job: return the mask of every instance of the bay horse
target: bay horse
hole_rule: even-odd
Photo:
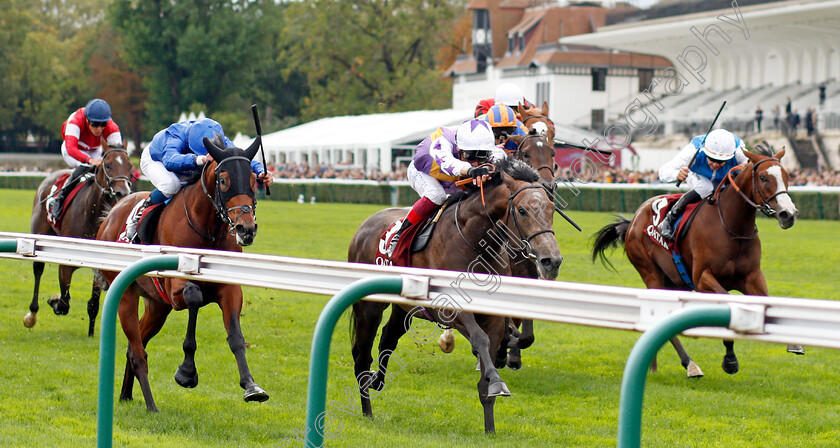
[[[172,310],[188,309],[188,325],[183,348],[185,356],[175,375],[176,382],[184,388],[194,388],[199,381],[194,358],[196,349],[195,328],[199,307],[216,302],[221,309],[229,346],[236,359],[245,401],[266,401],[269,395],[255,383],[247,364],[245,340],[241,332],[240,319],[243,298],[241,286],[172,278],[161,280],[157,286],[151,277],[142,277],[126,289],[118,308],[121,326],[128,340],[127,359],[120,400],[132,400],[134,377],[139,382],[148,411],[158,412],[149,386],[146,344],[158,333]],[[204,138],[204,145],[214,161],[204,165],[160,213],[158,224],[148,244],[222,250],[241,252],[241,246],[252,245],[257,231],[255,212],[256,177],[249,163],[259,149],[260,137],[247,149],[225,148],[219,135],[213,141]],[[149,194],[136,193],[117,203],[102,223],[97,238],[106,241],[118,241],[130,211]],[[144,297],[145,310],[142,319],[138,319],[139,297]],[[102,272],[109,284],[116,277],[117,272]]]
[[[749,161],[745,164],[732,169],[741,171],[733,178],[731,170],[713,195],[705,199],[687,233],[677,241],[678,248],[695,289],[700,292],[725,293],[734,290],[750,295],[769,295],[766,281],[760,266],[761,246],[755,221],[757,209],[775,218],[783,230],[793,226],[798,212],[787,191],[789,175],[779,161],[786,151],[782,148],[779,152],[769,156],[743,151]],[[598,256],[607,265],[605,250],[623,243],[627,257],[639,273],[647,288],[685,290],[691,289],[680,277],[671,253],[647,235],[648,228],[652,225],[653,208],[662,197],[658,196],[645,201],[638,209],[632,220],[620,216],[616,222],[607,225],[595,234],[592,256],[593,262]],[[671,340],[690,378],[704,375],[686,352],[677,337]],[[734,350],[734,341],[723,340],[726,351],[722,365],[724,371],[732,375],[740,369]],[[765,142],[755,147],[766,154],[772,154],[772,148]],[[796,352],[797,346],[790,346],[789,351]]]
[[[411,266],[469,272],[474,274],[509,275],[511,269],[500,254],[505,250],[503,243],[527,250],[538,266],[542,277],[552,279],[556,278],[562,259],[552,228],[554,211],[551,198],[539,181],[539,175],[530,167],[518,160],[504,159],[496,163],[493,178],[484,184],[483,196],[476,191],[458,198],[457,202],[445,209],[426,249],[411,256]],[[390,304],[362,301],[354,304],[351,324],[354,365],[364,416],[373,417],[368,389],[383,390],[389,355],[396,348],[399,338],[409,330],[413,307],[393,304],[390,317],[383,330],[379,345],[379,372],[369,371],[372,362],[371,351],[384,311]],[[495,432],[493,407],[497,396],[508,396],[510,392],[496,369],[504,366],[507,351],[504,342],[507,318],[469,313],[429,309],[430,318],[455,328],[469,340],[473,351],[479,359],[480,378],[478,385],[479,398],[484,410],[485,432]],[[406,208],[390,208],[378,212],[364,221],[353,236],[348,253],[348,261],[360,263],[374,263],[380,237],[391,224],[406,215]]]
[[[540,177],[540,182],[553,194],[555,186],[554,179],[556,168],[554,144],[543,134],[538,132],[536,128],[530,130],[529,134],[524,136],[510,136],[509,139],[517,144],[517,150],[509,154],[509,157],[522,161],[536,170]],[[521,350],[529,347],[534,343],[533,321],[529,319],[512,318],[510,324],[511,339],[509,341],[509,352],[506,365],[515,370],[521,369]],[[504,254],[510,258],[509,262],[512,276],[535,279],[540,278],[539,270],[533,261],[528,258],[520,251]],[[442,352],[448,353],[454,350],[455,339],[452,329],[446,329],[437,340]],[[531,124],[539,123],[531,120]],[[521,334],[519,329],[521,324]]]
[[[117,147],[109,147],[102,156],[102,163],[93,170],[93,178],[82,181],[82,186],[71,202],[68,197],[63,205],[63,217],[58,228],[47,219],[48,213],[44,204],[49,195],[54,184],[59,177],[70,174],[73,170],[61,170],[48,175],[40,184],[35,195],[30,226],[30,233],[91,239],[95,238],[102,213],[131,192],[134,167],[126,151]],[[48,303],[56,315],[65,315],[69,313],[70,301],[70,287],[73,273],[79,268],[75,266],[60,265],[58,269],[60,293],[49,299]],[[30,329],[36,324],[39,307],[39,296],[40,282],[45,266],[45,262],[33,262],[34,289],[29,311],[24,318],[24,325]],[[98,281],[94,279],[90,298],[88,302],[89,327],[88,336],[93,336],[95,321],[99,308],[99,300],[101,292]]]

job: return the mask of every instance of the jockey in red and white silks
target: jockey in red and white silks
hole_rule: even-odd
[[[110,116],[110,107],[107,108],[107,115],[102,115],[102,110],[108,104],[101,100],[92,100],[88,105],[73,112],[63,124],[61,131],[63,142],[61,149],[62,157],[69,166],[74,168],[82,164],[90,164],[102,158],[103,151],[101,143],[103,139],[110,145],[117,146],[123,144],[119,128]],[[92,116],[90,110],[87,114],[91,117],[86,116],[86,109],[94,109]],[[96,115],[97,111],[101,115]]]

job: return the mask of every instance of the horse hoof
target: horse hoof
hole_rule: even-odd
[[[722,368],[726,373],[731,374],[736,374],[739,370],[739,363],[736,358],[734,361],[727,360],[725,357],[722,364]]]
[[[514,358],[508,357],[507,362],[507,367],[508,367],[513,370],[519,370],[522,366],[521,358]]]
[[[704,376],[704,374],[697,364],[692,361],[690,361],[686,369],[688,378],[700,378]]]
[[[254,384],[245,390],[244,397],[244,401],[249,402],[255,401],[256,402],[266,402],[269,398],[269,394],[257,385]]]
[[[803,355],[806,353],[805,352],[804,348],[800,345],[788,345],[787,348],[787,352],[799,355]]]
[[[56,293],[52,298],[48,299],[47,303],[53,310],[55,315],[67,315],[69,311],[69,304],[66,302],[60,300],[60,295]]]
[[[451,353],[454,349],[455,342],[454,335],[445,333],[438,338],[438,344],[440,348],[443,353]]]
[[[193,388],[197,386],[198,382],[198,376],[197,372],[190,374],[186,372],[179,366],[174,377],[177,384],[185,388]]]
[[[491,383],[488,387],[488,397],[506,396],[510,396],[510,392],[506,385],[503,381],[497,381],[499,382]]]
[[[31,312],[26,314],[23,320],[23,323],[26,328],[30,328],[34,327],[37,321],[37,314]]]

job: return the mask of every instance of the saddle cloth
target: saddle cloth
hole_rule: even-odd
[[[60,229],[63,222],[63,219],[71,203],[76,196],[89,179],[92,177],[89,173],[81,176],[73,189],[69,192],[65,198],[58,216],[55,220],[55,222],[52,221],[52,216],[47,212],[47,219],[56,229]],[[71,173],[65,173],[58,177],[54,183],[49,196],[51,196],[59,191],[69,179]]]
[[[686,232],[691,221],[690,219],[683,219],[683,217],[692,215],[703,201],[687,205],[683,213],[674,223],[676,229],[674,241],[668,241],[661,235],[658,229],[658,225],[664,220],[666,215],[673,205],[683,195],[679,194],[664,195],[651,204],[651,221],[646,229],[646,234],[655,242],[667,250],[671,251],[675,251],[675,242]]]
[[[407,228],[402,232],[393,252],[390,256],[387,253],[389,244],[393,235],[402,225],[404,219],[399,219],[386,229],[380,238],[375,259],[376,265],[395,266],[411,266],[411,249],[412,243],[425,223],[419,223],[413,224]]]
[[[150,244],[153,238],[154,232],[157,227],[157,222],[164,207],[168,200],[161,204],[156,204],[146,208],[141,216],[137,226],[137,236],[142,244]],[[117,242],[130,243],[125,232],[128,222],[134,213],[132,211],[128,216],[125,222],[121,223],[120,233]],[[135,207],[139,207],[139,202]]]

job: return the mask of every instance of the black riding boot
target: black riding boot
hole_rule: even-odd
[[[90,171],[90,167],[85,165],[81,165],[76,167],[62,187],[51,197],[47,199],[46,206],[47,212],[51,215],[54,221],[59,217],[63,204],[67,194],[75,185],[80,177],[84,174]]]
[[[664,219],[657,228],[662,236],[668,240],[673,240],[675,236],[673,226],[674,222],[681,216],[688,204],[697,202],[701,199],[699,195],[696,191],[692,190],[681,197],[671,208]]]

